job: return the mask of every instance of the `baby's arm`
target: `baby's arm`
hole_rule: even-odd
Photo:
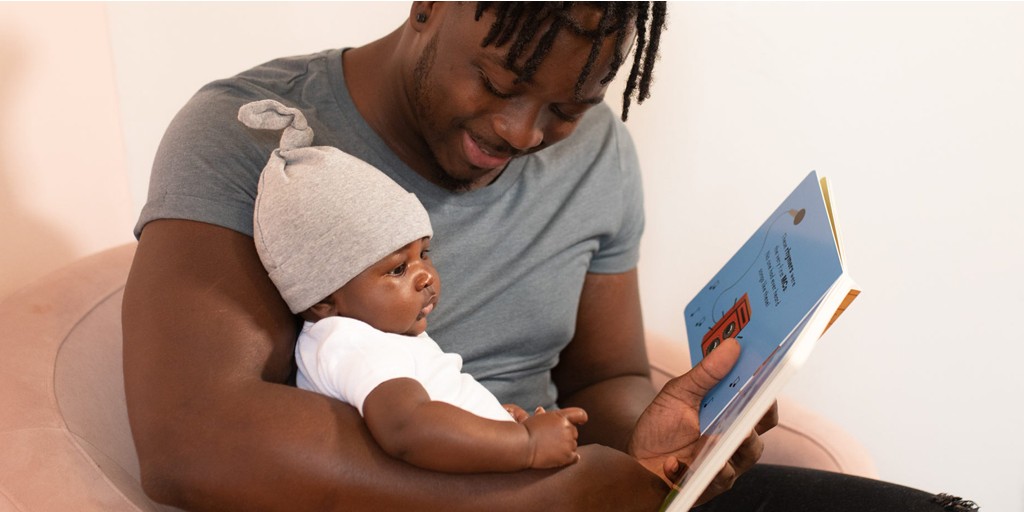
[[[363,405],[364,418],[371,433],[383,449],[391,455],[423,468],[448,472],[486,472],[515,471],[528,468],[549,468],[569,464],[577,460],[577,426],[586,422],[586,414],[582,409],[572,408],[534,415],[522,422],[498,421],[483,418],[450,404],[432,400],[419,382],[408,378],[396,378],[378,385],[366,398]]]

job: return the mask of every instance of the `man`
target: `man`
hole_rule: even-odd
[[[124,300],[124,368],[129,414],[146,492],[156,500],[195,510],[654,510],[669,490],[655,474],[675,459],[688,463],[698,442],[696,403],[732,364],[736,351],[723,350],[655,395],[648,378],[635,265],[643,218],[636,154],[624,129],[602,102],[609,80],[634,50],[623,117],[631,99],[647,95],[665,6],[625,3],[590,5],[415,3],[400,28],[365,47],[278,60],[203,88],[178,115],[165,136],[155,162],[149,199],[136,230],[140,240]],[[563,469],[505,474],[455,475],[419,470],[390,458],[376,445],[354,409],[335,400],[289,387],[298,325],[261,266],[251,236],[256,179],[277,139],[244,129],[234,118],[240,104],[269,97],[304,111],[320,145],[332,145],[372,163],[422,199],[435,226],[434,260],[446,278],[446,301],[433,311],[432,334],[443,348],[463,354],[467,369],[504,401],[531,406],[583,406],[591,420],[580,431],[580,461]],[[722,493],[760,457],[759,433],[775,424],[770,414],[720,473],[705,497]]]

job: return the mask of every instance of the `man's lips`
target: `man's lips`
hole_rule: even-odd
[[[463,131],[463,150],[468,161],[472,166],[483,169],[494,169],[504,167],[512,157],[505,155],[495,155],[493,150],[486,149],[477,142],[467,131]]]

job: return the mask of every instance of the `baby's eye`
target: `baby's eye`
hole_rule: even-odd
[[[395,276],[400,276],[404,274],[407,267],[407,263],[403,263],[389,271],[386,275]]]
[[[429,249],[426,249],[422,250],[420,255],[421,259],[425,259],[423,260],[429,259],[429,254],[430,250]]]

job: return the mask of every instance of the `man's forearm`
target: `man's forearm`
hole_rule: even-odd
[[[578,391],[570,396],[564,397],[558,402],[561,407],[577,406],[586,409],[590,418],[587,424],[580,427],[580,444],[594,443],[612,447],[621,451],[626,451],[631,434],[638,418],[656,394],[649,377],[637,375],[627,375],[599,382]]]
[[[325,511],[414,510],[428,512],[549,510],[568,511],[654,511],[668,490],[629,456],[601,446],[583,447],[580,462],[557,470],[528,470],[514,473],[448,474],[419,469],[390,457],[377,447],[354,410],[330,398],[280,386],[267,394],[257,392],[261,414],[239,403],[229,425],[219,425],[220,421],[188,421],[196,426],[187,428],[192,447],[162,467],[163,473],[149,476],[168,483],[173,493],[160,496],[168,502],[190,510],[240,510]],[[277,409],[275,416],[266,419],[263,405]],[[232,431],[230,436],[214,441],[215,432]],[[168,454],[182,445],[177,442],[163,453]]]
[[[581,442],[602,444],[625,450],[636,421],[656,394],[650,381],[650,370],[645,350],[644,333],[639,298],[637,271],[635,269],[619,274],[587,274],[581,295],[573,340],[562,352],[559,364],[551,373],[559,391],[559,405],[564,406],[577,406],[586,409],[590,418],[587,425],[580,429]]]

